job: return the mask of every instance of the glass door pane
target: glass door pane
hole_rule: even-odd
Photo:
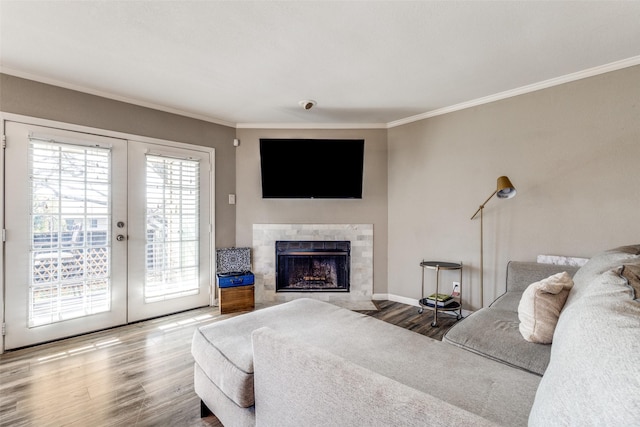
[[[145,303],[199,293],[199,161],[146,155],[146,250]]]
[[[107,148],[66,145],[32,138],[30,143],[29,172],[31,184],[30,243],[31,279],[29,285],[29,328],[102,312],[109,311],[111,302],[110,251],[111,196],[110,191],[111,150]]]

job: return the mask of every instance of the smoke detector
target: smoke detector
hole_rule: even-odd
[[[305,110],[309,110],[315,106],[316,105],[316,101],[312,100],[301,100],[303,101],[299,101],[299,105]]]

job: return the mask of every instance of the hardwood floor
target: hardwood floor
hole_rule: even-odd
[[[200,418],[199,400],[193,390],[193,360],[190,352],[191,338],[196,327],[240,314],[221,315],[218,308],[207,307],[72,338],[8,352],[0,356],[0,426],[132,426],[222,426],[214,416]],[[432,312],[418,313],[417,307],[389,301],[375,301],[379,310],[361,312],[424,335],[439,339],[455,321],[455,317],[443,315],[439,319],[439,328],[431,328]]]
[[[420,315],[417,307],[391,301],[373,301],[379,311],[358,311],[360,312],[426,336],[436,339],[441,340],[444,335],[457,321],[455,316],[443,312],[439,312],[438,317],[438,327],[432,327],[431,323],[433,319],[433,312],[426,310]]]

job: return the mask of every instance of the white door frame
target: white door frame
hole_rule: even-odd
[[[0,223],[3,236],[5,227],[5,190],[4,171],[5,159],[4,153],[5,137],[5,123],[11,121],[32,125],[56,128],[64,130],[95,134],[103,136],[143,142],[175,148],[182,148],[201,151],[209,155],[211,172],[210,177],[210,193],[209,198],[210,202],[209,234],[210,249],[211,283],[209,289],[209,305],[215,305],[215,281],[212,273],[216,271],[215,258],[215,148],[142,136],[128,133],[107,130],[28,116],[0,111],[0,128],[2,139],[2,148],[0,152]],[[0,320],[2,324],[2,331],[0,335],[0,355],[4,352],[5,345],[4,334],[5,302],[4,244],[0,244]]]

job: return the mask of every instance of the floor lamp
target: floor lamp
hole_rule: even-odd
[[[497,186],[495,191],[480,205],[478,209],[471,218],[472,221],[480,212],[480,283],[481,307],[484,307],[483,286],[483,210],[485,206],[495,194],[499,198],[504,199],[513,198],[516,194],[516,189],[507,176],[502,176],[497,179]]]

